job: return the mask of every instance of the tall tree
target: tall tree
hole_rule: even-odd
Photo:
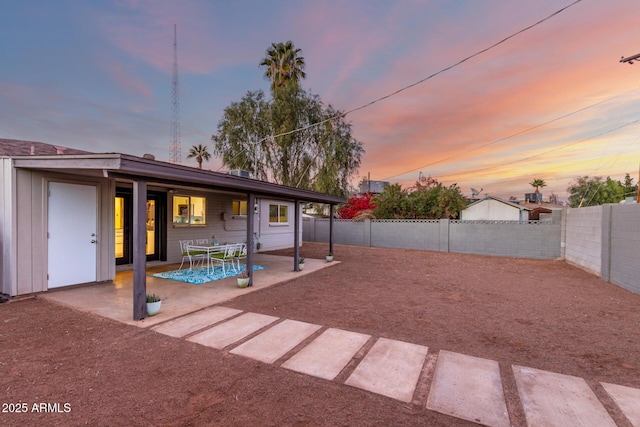
[[[637,195],[638,191],[638,184],[634,185],[633,183],[634,179],[631,177],[629,173],[626,173],[624,180],[622,184],[624,193],[624,197],[632,197]]]
[[[271,102],[265,101],[263,91],[250,92],[240,101],[225,109],[223,118],[218,124],[218,133],[212,136],[214,147],[214,154],[222,156],[223,163],[228,167],[250,170],[260,179],[272,181],[284,185],[343,196],[347,194],[350,179],[357,170],[364,152],[362,143],[353,138],[350,124],[344,121],[341,113],[330,106],[325,107],[318,96],[309,94],[298,89],[290,87],[280,91]],[[320,126],[311,126],[330,118]],[[287,133],[299,129],[305,130]]]
[[[265,68],[265,78],[271,81],[271,89],[273,93],[279,88],[290,86],[298,87],[300,80],[306,77],[304,70],[306,64],[303,56],[301,56],[302,51],[294,46],[292,40],[285,43],[274,43],[265,51],[265,58],[261,61],[260,66]]]
[[[569,193],[569,198],[570,206],[574,208],[579,207],[595,206],[610,203],[618,203],[624,199],[624,186],[618,181],[614,180],[609,177],[605,179],[600,176],[592,177],[584,176],[576,179],[567,189]]]
[[[376,207],[373,212],[376,217],[382,219],[456,219],[461,211],[467,206],[467,201],[456,184],[447,187],[430,177],[424,180],[416,182],[415,186],[411,187],[411,191],[403,190],[399,184],[390,185],[380,194],[374,200]]]
[[[199,145],[195,145],[190,148],[187,158],[196,158],[200,169],[202,169],[202,164],[203,160],[209,161],[212,155],[208,151],[207,147],[200,144]]]
[[[547,185],[543,179],[535,179],[530,183],[529,184],[535,188],[535,193],[539,193],[539,188],[541,188],[547,186]]]

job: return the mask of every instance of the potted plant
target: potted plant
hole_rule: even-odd
[[[333,261],[333,253],[331,252],[330,251],[328,255],[326,255],[326,261],[329,262]]]
[[[158,295],[154,294],[147,294],[146,297],[146,303],[147,315],[149,316],[153,316],[157,314],[159,312],[161,305],[162,300],[161,299]]]
[[[248,285],[250,280],[248,272],[246,270],[242,272],[237,276],[237,283],[239,288],[246,288]]]
[[[304,268],[305,258],[300,257],[299,260],[299,265],[298,263],[299,271],[302,271]]]

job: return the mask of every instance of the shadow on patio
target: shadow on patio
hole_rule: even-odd
[[[114,281],[85,286],[54,290],[38,295],[38,297],[80,310],[136,326],[146,328],[189,313],[283,282],[311,273],[325,267],[340,263],[316,259],[306,259],[304,271],[293,272],[293,262],[291,257],[262,254],[254,254],[254,265],[267,266],[264,270],[254,271],[254,286],[242,289],[238,288],[235,276],[198,285],[190,284],[173,280],[158,278],[148,275],[157,272],[177,269],[180,264],[172,264],[147,268],[146,292],[158,294],[163,300],[161,309],[158,315],[138,321],[133,321],[133,271],[122,271],[117,273]]]

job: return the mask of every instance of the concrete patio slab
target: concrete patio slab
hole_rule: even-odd
[[[541,426],[556,427],[584,426],[615,427],[616,425],[604,407],[584,379],[577,377],[518,366],[512,367],[514,373],[518,391],[529,427]]]
[[[308,345],[301,350],[283,364],[282,367],[298,372],[328,380],[333,380],[350,361],[353,357],[369,339],[369,335],[346,331],[340,329],[330,328],[325,331]]]
[[[180,338],[204,328],[236,315],[242,312],[241,310],[217,306],[205,309],[195,313],[179,318],[151,328],[157,332],[174,337]]]
[[[405,402],[411,402],[429,347],[384,338],[380,338],[370,350],[345,383],[349,385]]]
[[[625,386],[606,383],[601,383],[605,390],[611,397],[630,422],[635,427],[640,427],[640,389],[637,389]]]
[[[510,423],[503,390],[498,362],[491,360],[440,350],[427,403],[427,408],[438,412],[489,426],[504,427],[509,427]]]
[[[273,323],[279,319],[277,317],[253,313],[246,313],[187,338],[190,341],[218,349],[222,349]]]
[[[267,363],[272,363],[279,359],[316,331],[322,326],[303,322],[287,319],[242,344],[230,351],[230,353],[243,356]]]
[[[189,313],[233,299],[240,296],[329,267],[340,264],[339,260],[329,263],[322,259],[306,259],[304,271],[293,272],[293,258],[289,256],[281,256],[259,253],[254,256],[254,264],[268,266],[265,270],[254,271],[254,286],[240,289],[234,277],[213,281],[198,286],[173,280],[158,278],[148,275],[146,277],[147,293],[157,293],[163,300],[159,314],[139,321],[133,320],[133,272],[129,270],[117,272],[115,280],[110,282],[56,289],[38,295],[38,298],[43,298],[81,311],[88,312],[124,323],[146,328]],[[178,269],[179,264],[157,264],[148,263],[147,274]]]

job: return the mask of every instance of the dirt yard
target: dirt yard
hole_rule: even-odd
[[[426,345],[432,358],[442,349],[499,361],[512,425],[525,425],[510,365],[521,365],[585,378],[620,426],[628,425],[599,385],[600,381],[640,388],[640,297],[560,261],[516,259],[407,250],[397,250],[336,246],[334,254],[341,264],[229,301],[225,306]],[[425,405],[429,381],[418,389],[410,405],[335,382],[322,380],[213,349],[58,306],[36,298],[0,304],[0,426],[47,425],[108,425],[335,426],[398,425],[462,426],[475,424],[426,410]],[[301,251],[305,258],[324,258],[328,245],[305,243]]]

